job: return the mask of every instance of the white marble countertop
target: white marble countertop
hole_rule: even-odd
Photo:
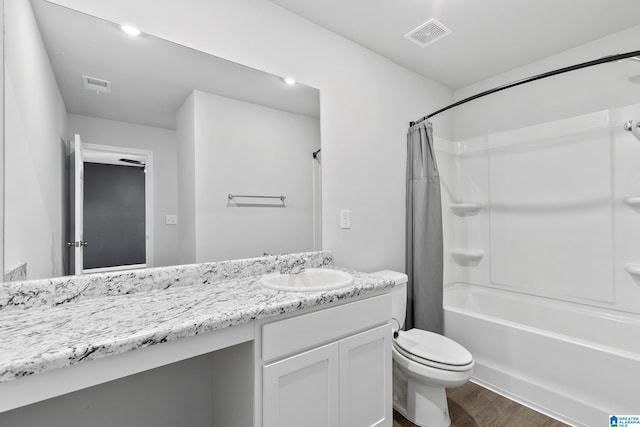
[[[280,292],[265,288],[258,283],[260,275],[246,277],[240,273],[238,278],[219,278],[212,282],[206,280],[190,285],[173,286],[165,289],[153,289],[127,294],[98,296],[58,305],[41,305],[24,309],[0,310],[0,383],[128,351],[249,322],[254,320],[348,299],[391,288],[393,282],[351,271],[355,278],[354,284],[345,288],[322,292]]]

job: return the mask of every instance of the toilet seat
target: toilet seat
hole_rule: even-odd
[[[467,370],[461,371],[446,370],[430,366],[410,359],[399,352],[397,346],[392,346],[392,356],[394,367],[394,374],[397,377],[398,370],[408,377],[415,383],[437,385],[447,388],[457,387],[467,382],[473,373],[473,364]]]
[[[398,331],[398,337],[394,340],[393,344],[398,353],[417,363],[439,369],[454,371],[465,371],[470,369],[474,364],[472,356],[464,347],[452,340],[442,335],[418,329],[412,329],[408,331]]]

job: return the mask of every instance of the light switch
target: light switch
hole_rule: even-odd
[[[166,215],[165,218],[165,224],[168,225],[177,225],[177,215]]]
[[[340,225],[341,229],[350,229],[350,210],[344,210],[344,209],[340,211]]]

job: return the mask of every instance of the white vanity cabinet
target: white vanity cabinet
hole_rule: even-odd
[[[312,427],[387,427],[392,425],[391,376],[391,299],[386,294],[262,325],[262,427],[296,427],[302,425]]]
[[[263,369],[263,427],[296,427],[302,425],[313,427],[339,426],[339,355],[338,344],[329,344],[271,364],[265,365]]]

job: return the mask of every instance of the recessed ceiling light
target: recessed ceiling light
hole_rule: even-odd
[[[137,36],[141,34],[140,30],[137,29],[137,28],[127,25],[123,25],[122,24],[121,29],[128,34],[133,36]]]
[[[287,77],[283,79],[286,84],[290,85],[294,85],[296,82],[296,80],[290,77]]]

